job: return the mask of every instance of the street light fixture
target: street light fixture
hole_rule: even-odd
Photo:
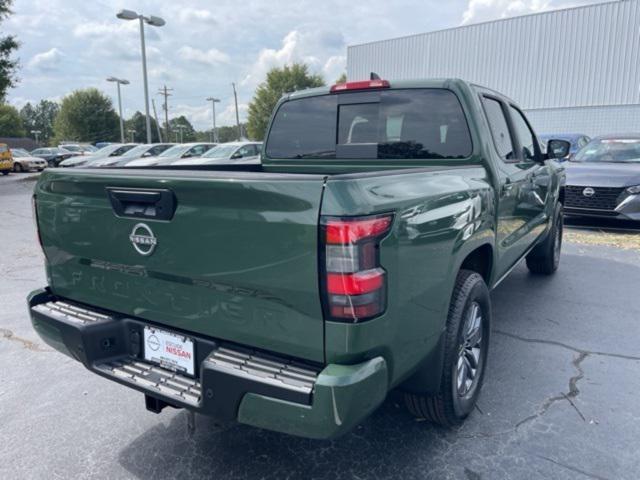
[[[117,13],[116,17],[123,20],[139,20],[142,58],[145,101],[146,127],[147,133],[147,143],[152,143],[149,102],[146,57],[146,52],[144,32],[144,23],[157,27],[165,26],[165,20],[159,17],[151,15],[147,17],[132,10],[124,9]]]
[[[218,137],[217,135],[216,124],[215,103],[219,103],[220,99],[213,97],[209,97],[205,100],[212,102],[213,125],[213,142],[216,143],[218,142]]]
[[[41,131],[39,130],[31,130],[31,133],[34,134],[36,143],[39,147],[39,134],[41,134]]]
[[[114,77],[108,77],[105,81],[112,82],[117,82],[118,103],[119,109],[120,123],[121,143],[125,143],[124,124],[122,109],[121,92],[120,85],[127,85],[131,82],[125,79],[121,79]]]

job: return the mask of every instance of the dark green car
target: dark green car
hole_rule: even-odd
[[[512,101],[497,93],[459,80],[392,82],[381,80],[348,83],[286,95],[277,105],[265,141],[261,164],[88,170],[45,170],[35,188],[34,203],[42,246],[46,257],[47,287],[31,293],[28,300],[34,328],[49,345],[79,361],[92,372],[142,392],[149,410],[172,406],[264,428],[312,438],[331,438],[347,432],[381,404],[391,389],[402,389],[411,413],[443,425],[457,425],[469,415],[479,395],[487,363],[491,314],[489,293],[523,257],[534,274],[552,274],[558,266],[562,235],[563,170],[548,155],[560,155],[567,142],[555,141],[544,155],[527,119]]]

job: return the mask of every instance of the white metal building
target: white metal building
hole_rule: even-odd
[[[349,80],[366,79],[372,71],[387,79],[404,79],[438,77],[459,77],[499,91],[513,98],[525,110],[538,133],[580,132],[590,135],[626,132],[640,132],[640,0],[620,0],[609,2],[500,20],[348,47],[347,72]]]

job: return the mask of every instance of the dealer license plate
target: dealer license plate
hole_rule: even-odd
[[[190,375],[195,375],[194,345],[192,340],[184,336],[147,326],[144,327],[144,356],[145,360],[156,363],[163,367]]]

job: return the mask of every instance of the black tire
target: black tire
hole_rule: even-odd
[[[408,409],[414,416],[448,427],[460,425],[474,408],[482,386],[486,366],[490,335],[491,307],[488,289],[481,275],[473,271],[461,270],[457,277],[449,308],[445,335],[444,360],[439,394],[431,395],[424,395],[412,393],[405,393],[405,402]],[[477,330],[480,335],[478,345],[479,351],[474,353],[472,348],[467,348],[467,339],[468,327],[474,325],[476,307],[481,315]],[[461,362],[465,373],[474,369],[470,367],[474,361],[476,366],[475,373],[471,381],[458,382],[467,378],[460,369]]]
[[[23,171],[22,165],[18,162],[15,162],[13,168],[14,172],[18,173]]]
[[[558,269],[562,244],[563,230],[563,209],[562,204],[558,202],[554,211],[554,217],[552,226],[545,239],[534,248],[526,257],[526,265],[531,273],[543,275],[551,275]]]
[[[4,170],[3,169],[2,174],[6,176],[7,175],[11,172],[8,170]]]

